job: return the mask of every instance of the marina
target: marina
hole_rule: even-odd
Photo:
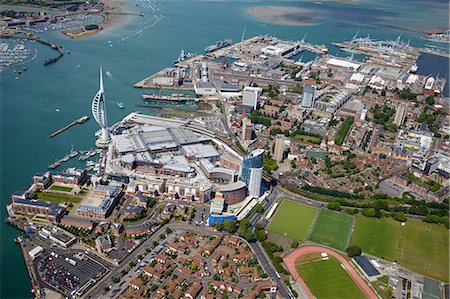
[[[62,165],[65,162],[67,162],[81,154],[81,156],[77,159],[80,161],[85,161],[99,154],[99,150],[83,150],[77,151],[72,148],[71,152],[63,157],[55,161],[47,167],[50,169],[55,169]],[[87,164],[86,162],[86,166],[91,166],[94,164],[91,165],[92,161],[88,162]]]
[[[84,116],[74,121],[60,129],[56,131],[49,136],[50,138],[54,137],[59,134],[63,132],[73,126],[77,124],[82,124],[89,119],[89,116]]]
[[[36,50],[33,54],[32,50],[26,48],[24,44],[20,42],[16,44],[12,44],[13,48],[10,48],[10,43],[0,43],[0,74],[6,69],[11,66],[18,66],[26,63],[36,58],[37,52]],[[21,68],[16,72],[19,74],[24,70],[25,72],[26,68]]]
[[[53,63],[57,61],[64,55],[64,51],[63,51],[61,46],[55,43],[53,43],[41,38],[38,36],[32,33],[18,30],[19,31],[7,31],[3,32],[3,30],[0,34],[0,39],[15,39],[24,40],[35,41],[48,46],[52,49],[58,52],[57,56],[52,57],[44,60],[43,64],[46,65]]]

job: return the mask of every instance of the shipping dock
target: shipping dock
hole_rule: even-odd
[[[49,138],[55,137],[57,135],[68,129],[73,126],[77,124],[81,124],[88,120],[89,118],[89,116],[84,116],[74,121],[62,128],[56,131],[49,136]]]

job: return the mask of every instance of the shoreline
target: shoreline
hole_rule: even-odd
[[[77,28],[73,28],[66,31],[61,31],[62,34],[72,39],[80,39],[89,37],[107,31],[115,26],[127,24],[131,19],[131,17],[136,13],[132,11],[126,11],[125,8],[126,0],[103,0],[104,10],[97,13],[93,13],[93,15],[101,16],[103,20],[97,24],[99,28],[92,30],[85,30],[84,26]],[[13,3],[11,4],[5,4],[5,5],[18,8],[18,10],[22,9],[29,10],[33,9],[50,12],[56,14],[63,14],[66,12],[59,9],[35,5],[31,4]],[[78,11],[79,14],[83,14],[83,11]]]
[[[72,39],[81,39],[93,36],[100,33],[105,32],[114,27],[120,25],[126,24],[131,20],[132,12],[128,12],[124,11],[125,4],[125,0],[104,0],[103,3],[105,7],[104,11],[97,13],[104,19],[98,24],[98,29],[90,30],[85,30],[84,27],[78,28],[71,31],[63,31],[62,33],[66,36]],[[81,32],[75,33],[76,30],[81,30]]]

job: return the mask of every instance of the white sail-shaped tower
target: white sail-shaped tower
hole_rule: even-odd
[[[96,146],[100,148],[104,148],[109,146],[110,140],[110,133],[108,129],[107,123],[106,106],[106,101],[104,91],[102,71],[102,67],[100,67],[100,87],[98,91],[94,97],[92,103],[92,114],[95,120],[101,128],[101,132],[96,142]]]

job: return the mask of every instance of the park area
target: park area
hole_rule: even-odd
[[[70,192],[74,189],[71,187],[69,187],[57,185],[52,185],[50,188],[50,190],[65,192]]]
[[[309,239],[312,241],[333,247],[340,250],[345,250],[351,235],[354,219],[353,217],[348,215],[325,209],[321,209],[312,231]]]
[[[50,202],[54,204],[64,203],[80,203],[82,198],[80,197],[70,195],[55,193],[37,191],[39,192],[35,192],[35,193],[40,200]]]
[[[439,280],[445,282],[449,282],[449,275],[448,271],[449,259],[449,231],[444,225],[430,224],[422,221],[408,220],[404,226],[399,222],[390,218],[371,218],[360,215],[358,215],[355,229],[350,244],[359,246],[365,252],[391,261],[395,261],[405,267],[413,271]]]
[[[340,262],[335,257],[329,256],[323,258],[320,253],[311,253],[298,258],[295,264],[297,271],[312,293],[317,299],[326,298],[345,298],[349,299],[356,298],[367,298],[358,286],[349,275],[342,267]]]
[[[272,232],[277,233],[302,242],[306,240],[310,226],[316,214],[317,210],[316,208],[301,204],[291,200],[284,199],[280,205],[269,226],[268,230]]]

